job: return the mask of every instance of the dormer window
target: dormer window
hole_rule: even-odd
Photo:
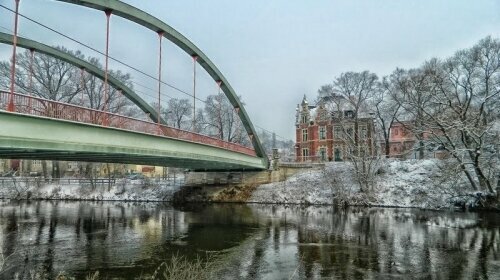
[[[347,118],[354,118],[354,112],[352,110],[348,110],[344,112],[344,116]]]

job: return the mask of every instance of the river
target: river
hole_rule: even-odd
[[[80,279],[98,270],[102,279],[133,279],[150,275],[163,262],[169,263],[172,257],[183,257],[190,262],[200,258],[209,262],[217,262],[217,266],[210,266],[212,275],[219,279],[312,279],[323,278],[346,279],[500,279],[500,213],[472,213],[381,208],[352,208],[341,210],[326,206],[297,206],[242,204],[221,204],[187,205],[176,209],[171,204],[108,202],[25,201],[0,201],[0,248],[5,261],[0,273],[0,279],[29,279],[35,273],[53,279],[61,272]]]

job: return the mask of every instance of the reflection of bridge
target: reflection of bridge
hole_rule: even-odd
[[[161,58],[161,38],[165,37],[187,53],[193,58],[194,65],[193,96],[196,88],[196,64],[201,65],[219,86],[233,107],[247,133],[253,148],[189,131],[177,129],[167,126],[159,117],[160,107],[156,111],[129,88],[108,74],[107,66],[109,37],[106,42],[106,66],[104,71],[82,60],[56,49],[28,39],[17,37],[17,4],[14,36],[0,33],[0,43],[8,43],[13,45],[13,58],[17,47],[22,47],[57,58],[74,65],[103,80],[105,85],[104,102],[108,102],[106,88],[110,85],[121,92],[150,117],[152,121],[141,120],[109,112],[106,108],[106,104],[100,109],[93,109],[71,104],[36,97],[26,94],[16,93],[13,81],[15,76],[15,59],[11,72],[11,91],[0,91],[0,158],[12,158],[130,163],[173,166],[197,170],[254,170],[267,168],[268,161],[254,128],[239,99],[228,82],[207,56],[186,38],[165,23],[140,10],[116,0],[103,1],[93,0],[58,0],[105,11],[108,21],[111,14],[130,20],[158,33],[160,40],[160,60]],[[162,83],[160,74],[158,79],[160,88]]]

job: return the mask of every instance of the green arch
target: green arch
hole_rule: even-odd
[[[255,129],[234,90],[226,79],[214,64],[203,52],[184,36],[173,28],[157,18],[141,10],[117,0],[56,0],[58,1],[70,3],[79,5],[103,11],[112,11],[112,14],[116,15],[141,25],[155,32],[163,32],[163,36],[172,42],[191,56],[198,56],[198,62],[216,82],[221,82],[221,87],[226,96],[234,108],[238,108],[238,114],[249,136],[251,136],[252,144],[258,157],[262,158],[266,164],[269,164],[268,158],[255,130]]]
[[[76,66],[80,68],[84,68],[87,72],[97,77],[102,80],[104,80],[105,72],[92,64],[60,50],[56,48],[45,45],[38,42],[17,36],[17,45],[23,48],[32,49],[36,51],[61,60]],[[123,95],[133,102],[135,104],[143,111],[148,114],[154,122],[158,121],[157,111],[140,97],[130,88],[120,81],[108,74],[108,81],[110,85],[116,89],[121,90]],[[0,43],[9,44],[13,44],[13,36],[2,32],[0,32]],[[159,120],[164,124],[167,124],[163,119]]]

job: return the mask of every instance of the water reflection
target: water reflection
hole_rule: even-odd
[[[347,279],[500,279],[500,215],[493,213],[453,213],[417,210],[355,208],[347,210],[336,210],[330,207],[314,207],[222,204],[212,205],[193,205],[177,209],[165,204],[142,203],[40,202],[0,202],[0,244],[3,255],[9,257],[0,275],[0,279],[12,279],[17,272],[20,279],[28,279],[33,271],[42,271],[53,277],[61,271],[80,277],[97,270],[106,278],[137,278],[151,273],[162,262],[177,254],[193,259],[208,252],[217,252],[222,263],[216,272],[219,278],[232,279],[297,279],[324,278]]]

